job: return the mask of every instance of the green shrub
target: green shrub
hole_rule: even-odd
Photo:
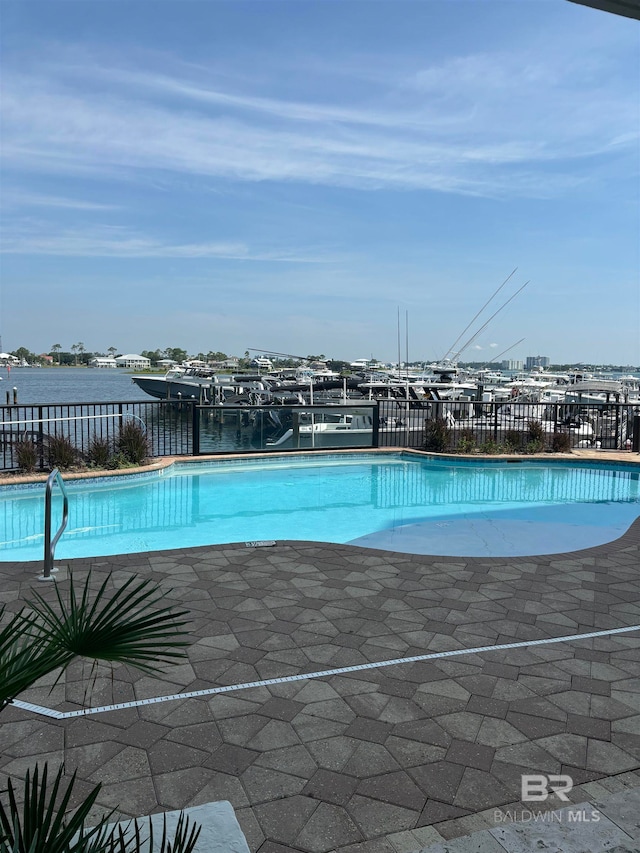
[[[108,467],[109,461],[111,454],[111,444],[108,439],[95,436],[90,441],[88,452],[88,464],[93,467],[102,468]]]
[[[105,466],[110,470],[118,469],[136,467],[123,452],[119,451],[110,455]]]
[[[74,466],[78,460],[78,452],[71,440],[67,436],[61,435],[53,435],[49,436],[47,448],[47,459],[50,469],[57,468],[63,470],[68,469]]]
[[[544,441],[535,439],[527,441],[525,452],[529,454],[533,454],[542,453],[545,448]]]
[[[553,452],[561,453],[570,452],[571,450],[571,435],[565,432],[556,432],[553,436],[551,446]]]
[[[478,449],[479,449],[480,453],[488,455],[494,455],[500,453],[502,449],[502,447],[492,439],[488,439],[481,444]]]
[[[428,451],[439,452],[445,451],[450,446],[451,431],[445,420],[441,418],[425,421],[425,432],[424,449]]]
[[[473,453],[477,448],[477,443],[476,436],[473,430],[469,428],[464,428],[458,433],[457,451],[461,453]]]
[[[25,437],[17,440],[14,444],[14,449],[18,466],[21,471],[29,473],[35,470],[38,460],[38,452],[36,444],[30,439]]]
[[[541,422],[536,420],[529,420],[527,426],[527,442],[533,442],[538,441],[543,442],[545,436],[544,429]]]
[[[517,430],[507,430],[504,435],[504,448],[506,453],[522,452],[523,440],[523,433]]]
[[[545,433],[541,422],[537,420],[529,420],[527,426],[526,443],[525,452],[529,454],[542,453],[545,448]]]
[[[144,464],[149,454],[149,445],[144,426],[136,420],[130,420],[123,423],[116,441],[116,451],[124,456],[127,461],[132,465],[136,466]]]

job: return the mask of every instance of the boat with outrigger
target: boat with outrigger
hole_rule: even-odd
[[[523,341],[516,342],[480,370],[463,368],[458,360],[501,311],[530,283],[523,284],[471,334],[470,329],[515,273],[514,269],[476,314],[442,358],[418,370],[409,366],[408,339],[406,358],[402,365],[399,344],[397,365],[383,365],[371,358],[351,361],[349,375],[338,375],[326,369],[313,370],[304,357],[261,350],[252,351],[300,362],[297,368],[253,374],[225,374],[203,364],[190,364],[169,370],[165,376],[138,375],[131,378],[143,391],[163,401],[192,401],[209,410],[208,423],[226,433],[233,423],[234,440],[277,448],[317,446],[340,441],[349,446],[358,438],[403,429],[405,446],[420,446],[429,421],[441,421],[446,429],[465,436],[465,441],[476,446],[502,446],[516,434],[539,427],[541,434],[566,433],[570,446],[627,447],[632,423],[640,413],[640,379],[631,375],[616,383],[612,378],[553,373],[541,369],[522,374],[503,374],[490,365]],[[367,402],[375,406],[377,421],[368,413],[347,410]],[[343,406],[343,412],[311,412],[318,406]],[[271,359],[255,359],[258,367],[270,368]],[[304,407],[310,410],[312,421],[305,421]],[[398,316],[398,343],[401,336]]]
[[[173,367],[163,375],[142,374],[132,376],[132,380],[142,391],[159,400],[178,401],[194,401],[203,406],[236,406],[240,405],[257,406],[276,400],[285,406],[305,402],[301,397],[289,389],[282,389],[279,383],[258,374],[218,374],[212,368],[199,366]],[[280,393],[275,393],[278,388]]]
[[[203,406],[257,406],[269,404],[282,405],[302,405],[313,401],[313,397],[331,392],[339,392],[333,396],[338,400],[342,397],[349,399],[355,395],[362,397],[363,393],[358,393],[358,387],[364,380],[363,376],[344,378],[334,373],[328,379],[326,374],[309,371],[300,371],[289,377],[281,373],[265,374],[239,373],[232,374],[220,373],[211,367],[196,365],[173,367],[163,375],[141,374],[132,376],[132,381],[143,391],[156,399],[176,401],[194,401]]]

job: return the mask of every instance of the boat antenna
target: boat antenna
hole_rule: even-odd
[[[471,344],[493,319],[498,314],[531,282],[527,281],[496,311],[489,318],[462,347],[452,358],[452,361],[456,361],[460,356]]]
[[[453,350],[460,340],[466,333],[480,315],[516,272],[518,268],[516,267],[484,304],[460,334],[456,340],[445,354],[442,359],[443,362]]]
[[[284,353],[272,351],[261,349],[252,348],[248,348],[247,352],[253,352],[262,353],[266,355],[281,356],[281,357],[292,358],[304,361],[309,357],[307,356],[301,356],[288,353]]]
[[[409,335],[408,316],[409,318],[408,309],[405,312],[405,339],[406,361],[406,368],[407,382],[409,377]]]
[[[400,307],[398,304],[397,309],[397,337],[398,359],[398,379],[400,382],[401,376],[401,347],[400,324]]]
[[[517,346],[525,340],[524,336],[523,338],[518,341],[497,355],[486,364],[490,364],[494,361],[496,361],[508,352]]]

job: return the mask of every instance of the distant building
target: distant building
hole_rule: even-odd
[[[530,370],[537,367],[547,368],[550,364],[550,360],[548,357],[537,355],[539,356],[527,356],[526,358],[525,369]]]
[[[99,368],[115,368],[118,366],[115,359],[111,357],[95,357],[90,359],[88,363],[88,367]]]
[[[150,359],[137,354],[125,354],[115,358],[116,366],[120,368],[149,369],[151,365]]]
[[[170,369],[177,366],[177,362],[172,359],[164,358],[166,359],[159,359],[156,363],[158,367],[165,369]]]
[[[524,360],[503,360],[501,363],[501,370],[520,371],[524,370]]]

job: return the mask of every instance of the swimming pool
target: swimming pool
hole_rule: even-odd
[[[69,481],[69,524],[56,549],[56,560],[259,540],[305,540],[352,544],[407,553],[459,556],[516,556],[573,551],[616,539],[640,516],[640,469],[633,466],[536,461],[455,460],[402,453],[382,454],[352,453],[173,464],[165,470],[136,475]],[[43,553],[44,484],[0,487],[0,558],[4,561],[42,560]],[[62,502],[59,491],[54,489],[53,530],[58,527]]]

